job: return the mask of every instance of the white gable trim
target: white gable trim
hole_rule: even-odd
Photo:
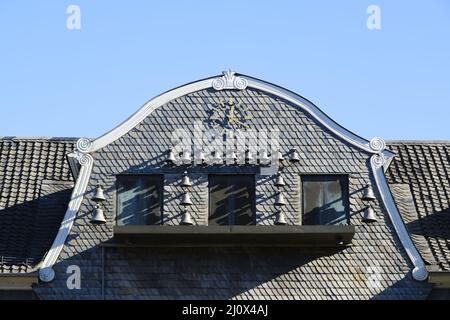
[[[77,150],[86,153],[94,152],[104,147],[118,139],[127,133],[147,117],[156,109],[165,104],[173,100],[183,96],[203,89],[214,88],[215,90],[232,89],[240,90],[249,87],[254,88],[275,95],[288,101],[307,112],[319,122],[342,139],[354,146],[370,153],[377,153],[384,149],[384,145],[381,149],[379,144],[372,144],[367,140],[360,137],[336,123],[317,107],[312,103],[304,98],[290,91],[275,85],[258,79],[243,75],[236,76],[228,71],[221,77],[215,77],[197,81],[185,85],[166,92],[152,99],[145,104],[134,114],[122,123],[107,133],[92,141],[86,138],[80,139],[77,144]],[[384,152],[386,157],[390,157],[394,154],[386,150]]]
[[[394,154],[390,151],[386,150],[384,141],[379,138],[374,138],[370,142],[358,136],[337,124],[316,106],[304,98],[292,92],[267,82],[247,76],[241,75],[228,71],[223,76],[210,78],[190,83],[166,92],[150,100],[134,114],[117,127],[93,141],[83,138],[78,141],[75,155],[81,165],[79,175],[66,213],[60,228],[52,246],[45,258],[39,273],[40,279],[47,282],[52,281],[55,276],[53,268],[61,252],[79,209],[89,181],[93,164],[93,158],[89,154],[102,148],[123,136],[159,107],[173,100],[193,92],[209,88],[220,90],[228,89],[241,90],[250,87],[275,95],[292,103],[308,113],[332,132],[350,144],[373,155],[371,159],[371,164],[379,192],[386,207],[390,218],[401,241],[409,257],[414,265],[413,276],[416,280],[425,280],[427,276],[424,262],[411,240],[393,200],[386,182],[382,168],[391,160]]]
[[[423,281],[427,279],[428,273],[424,262],[420,254],[412,241],[395,203],[386,180],[382,167],[386,162],[382,155],[373,155],[371,158],[371,165],[376,184],[387,212],[397,234],[407,254],[414,266],[412,273],[413,278],[418,281]]]

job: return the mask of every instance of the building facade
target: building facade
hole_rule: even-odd
[[[1,287],[6,298],[14,291],[40,299],[410,299],[445,298],[450,257],[449,234],[449,142],[387,142],[377,137],[368,141],[340,126],[309,101],[295,93],[261,80],[227,71],[223,75],[194,82],[171,90],[151,100],[122,124],[97,139],[32,139],[2,138],[2,167],[0,209]]]

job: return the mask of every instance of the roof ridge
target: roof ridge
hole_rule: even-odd
[[[390,145],[397,144],[411,144],[409,145],[418,144],[450,144],[450,140],[385,140],[386,144],[392,144]]]
[[[78,137],[30,137],[10,136],[0,136],[0,140],[6,140],[25,141],[76,141],[80,138]]]

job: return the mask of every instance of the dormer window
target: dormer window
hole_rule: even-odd
[[[117,177],[117,225],[121,226],[126,225],[157,225],[162,223],[162,208],[163,180],[163,175],[122,175]]]
[[[209,225],[255,225],[255,179],[254,175],[209,175]]]
[[[302,225],[323,225],[348,224],[348,218],[349,206],[348,201],[349,197],[348,192],[348,177],[344,175],[309,175],[301,177],[302,185],[303,212],[302,221]]]

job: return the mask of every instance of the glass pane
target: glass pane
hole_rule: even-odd
[[[253,176],[242,176],[234,186],[234,191],[235,201],[233,209],[234,225],[250,225],[254,224],[255,219],[253,209],[254,180]]]
[[[322,202],[321,201],[321,183],[316,181],[305,181],[303,184],[303,197],[304,201],[303,222],[302,224],[307,225],[313,225],[320,224],[320,214]]]
[[[210,193],[210,210],[209,225],[250,225],[255,223],[254,208],[254,176],[250,175],[210,175],[209,179]]]
[[[317,176],[306,176],[302,177],[303,191],[303,216],[302,223],[306,225],[311,225],[320,224],[324,225],[329,224],[347,224],[348,200],[348,193],[347,176]]]
[[[227,176],[210,176],[209,184],[210,190],[209,200],[210,202],[210,208],[209,225],[228,225],[230,218],[229,219],[230,212],[229,208],[233,206],[233,186],[229,184]]]
[[[346,224],[346,212],[344,204],[344,194],[345,194],[343,186],[339,179],[335,179],[334,181],[323,182],[322,186],[323,204],[323,209],[321,213],[321,224]]]
[[[163,182],[163,178],[159,175],[153,176],[124,176],[118,177],[117,182],[118,205],[117,208],[117,225],[144,225],[161,224],[161,219],[162,207],[161,203]]]

